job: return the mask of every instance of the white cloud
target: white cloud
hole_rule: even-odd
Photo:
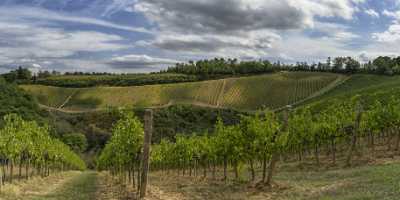
[[[33,65],[32,63],[32,68],[34,68],[39,69],[43,67],[39,64],[35,63]]]
[[[23,7],[19,6],[17,7],[0,7],[0,19],[10,22],[14,21],[36,21],[40,20],[48,22],[55,21],[60,21],[76,23],[81,24],[93,25],[123,30],[128,31],[146,33],[150,33],[153,31],[140,27],[133,27],[121,25],[110,22],[103,20],[93,18],[85,17],[81,17],[61,12],[54,12],[49,10],[32,7]]]
[[[380,42],[399,42],[400,40],[400,24],[394,24],[390,26],[387,31],[379,33],[375,33],[373,34],[373,38]]]
[[[177,63],[181,61],[179,61],[170,59],[153,57],[146,55],[137,55],[133,54],[131,55],[127,55],[114,57],[108,62],[106,63],[108,64],[114,68],[119,69],[136,69],[151,68],[165,66],[172,65]]]
[[[70,56],[79,51],[95,52],[113,50],[118,50],[129,47],[125,44],[122,44],[123,38],[119,36],[90,31],[65,31],[61,29],[53,28],[34,27],[28,24],[16,24],[4,22],[0,20],[0,43],[5,43],[0,46],[0,54],[6,55],[12,58],[26,58],[24,59],[42,57],[65,57]]]
[[[350,31],[350,27],[340,24],[334,23],[330,23],[324,22],[326,23],[317,22],[315,25],[314,29],[326,35],[325,38],[328,38],[333,40],[342,41],[347,41],[355,39],[360,37],[360,36]]]
[[[389,17],[393,18],[398,19],[400,18],[400,12],[396,12],[387,10],[385,9],[382,13],[383,15]]]
[[[400,42],[400,11],[394,11],[384,10],[382,13],[383,15],[394,19],[394,20],[391,25],[390,25],[386,31],[374,33],[372,34],[372,38],[379,42],[386,43],[395,43],[397,46]]]
[[[47,66],[51,65],[59,70],[63,67],[67,67],[74,64],[68,59],[64,59],[78,54],[82,52],[90,52],[92,53],[106,51],[115,51],[125,49],[130,47],[123,38],[117,35],[103,33],[91,31],[68,31],[57,28],[49,28],[38,26],[34,24],[19,22],[20,23],[9,22],[0,18],[0,65],[16,66],[21,65],[31,68],[37,68],[39,66]],[[83,66],[76,66],[82,69]],[[60,63],[61,60],[66,63]]]
[[[380,16],[380,14],[373,9],[368,9],[364,11],[366,12],[365,13],[370,16],[375,18],[379,18]]]
[[[134,10],[132,9],[134,5],[137,1],[138,0],[112,0],[112,3],[107,6],[102,14],[102,16],[110,16],[116,13],[121,11],[122,10],[129,11],[127,12],[131,12]]]
[[[324,61],[328,57],[345,56],[349,56],[354,55],[354,51],[348,48],[342,43],[337,41],[330,38],[311,38],[301,35],[297,33],[293,33],[284,40],[276,44],[276,47],[271,50],[270,53],[272,57],[282,57],[281,54],[287,57],[288,61],[292,62],[301,61],[315,62],[316,61]]]
[[[362,0],[300,0],[302,1],[296,0],[288,0],[291,4],[297,8],[308,14],[312,24],[314,16],[325,17],[337,17],[342,18],[348,20],[352,19],[354,14],[357,10],[357,5],[366,1]]]

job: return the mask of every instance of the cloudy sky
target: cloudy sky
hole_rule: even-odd
[[[289,62],[301,61],[318,62],[329,57],[349,55],[363,61],[378,55],[399,55],[400,37],[400,0],[182,0],[0,0],[0,73],[19,65],[27,66],[37,69],[55,69],[61,71],[77,71],[143,72],[156,71],[166,66],[182,61],[219,57],[246,59],[268,59]]]

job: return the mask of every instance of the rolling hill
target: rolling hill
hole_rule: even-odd
[[[62,109],[68,111],[83,111],[103,109],[109,107],[129,106],[140,107],[161,107],[176,104],[191,104],[201,106],[217,108],[232,108],[246,111],[259,109],[265,107],[276,109],[289,104],[295,104],[314,96],[319,95],[322,91],[331,89],[346,79],[346,76],[328,73],[304,72],[284,72],[280,73],[246,77],[224,79],[200,82],[140,86],[128,87],[105,87],[83,88],[66,88],[36,85],[24,85],[21,87],[35,96],[42,105],[54,108]]]
[[[384,101],[388,99],[392,96],[400,96],[400,76],[385,76],[381,75],[361,74],[357,74],[349,77],[348,80],[339,85],[333,89],[315,98],[310,99],[307,101],[303,102],[303,104],[307,104],[314,105],[319,108],[322,108],[331,103],[332,100],[346,100],[357,95],[363,95],[363,101],[369,102],[367,103],[372,105],[373,101],[379,100]]]

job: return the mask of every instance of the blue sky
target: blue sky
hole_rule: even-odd
[[[223,0],[48,0],[1,0],[0,5],[0,72],[4,72],[21,65],[37,70],[131,72],[144,72],[157,71],[177,62],[217,57],[248,59],[262,59],[279,60],[289,63],[300,61],[316,62],[325,60],[329,56],[351,56],[364,62],[379,55],[395,56],[399,54],[400,36],[400,0]]]

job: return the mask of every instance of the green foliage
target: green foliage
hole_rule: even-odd
[[[268,61],[242,61],[240,62],[236,59],[230,59],[226,60],[223,58],[217,58],[210,60],[200,60],[196,62],[182,63],[178,63],[175,67],[171,67],[166,70],[166,72],[171,73],[178,73],[194,75],[198,75],[204,78],[207,78],[214,75],[224,75],[231,74],[229,75],[240,74],[271,73],[279,70],[279,66],[276,64],[272,64]]]
[[[373,61],[373,65],[376,66],[376,71],[381,74],[390,73],[391,69],[392,68],[393,68],[396,63],[396,60],[392,59],[391,57],[385,56],[380,56]]]
[[[200,79],[195,76],[190,76],[182,74],[128,74],[126,75],[65,75],[49,76],[41,77],[34,82],[37,84],[51,86],[63,87],[76,88],[93,87],[100,86],[138,86],[145,85],[164,84],[171,83],[190,82],[199,81]]]
[[[39,126],[35,121],[26,121],[16,114],[10,114],[4,117],[4,126],[0,131],[0,159],[6,159],[12,162],[25,163],[32,163],[39,164],[52,163],[52,167],[59,167],[64,166],[73,169],[83,170],[86,168],[84,163],[67,145],[56,139],[51,138],[49,132],[49,128],[45,126],[43,127]]]
[[[14,113],[18,114],[26,119],[33,120],[33,119],[41,121],[40,111],[37,103],[35,99],[30,95],[23,90],[18,88],[16,85],[6,83],[4,80],[0,78],[0,116],[1,118],[6,115],[10,113]],[[1,119],[0,121],[0,127],[1,125]]]
[[[12,83],[16,82],[21,83],[27,83],[31,81],[32,77],[32,73],[29,69],[20,67],[18,69],[10,71],[11,72],[2,75],[5,79],[8,82]]]
[[[77,153],[81,153],[87,150],[88,145],[87,140],[85,135],[80,133],[73,133],[71,134],[65,134],[62,139],[65,144],[66,144],[73,150]]]
[[[179,133],[192,134],[193,132],[200,133],[208,132],[213,133],[214,125],[219,115],[222,118],[225,124],[229,125],[238,124],[240,121],[240,116],[242,113],[232,110],[226,109],[216,109],[199,107],[187,105],[178,105],[154,110],[154,129],[152,141],[158,144],[163,138],[174,142],[175,136]],[[122,117],[118,109],[113,109],[109,109],[104,111],[73,114],[60,112],[52,112],[49,122],[59,138],[63,138],[63,136],[72,133],[82,133],[86,136],[88,144],[87,152],[97,152],[103,148],[111,136],[113,124],[114,124]],[[140,120],[143,121],[143,109],[133,109],[133,110]]]
[[[346,101],[334,100],[332,104],[322,111],[313,114],[313,107],[304,107],[291,112],[286,123],[286,119],[280,119],[274,112],[268,111],[260,112],[253,116],[243,116],[239,125],[226,125],[219,119],[216,124],[213,135],[195,136],[189,136],[177,135],[175,143],[162,140],[161,144],[155,145],[152,157],[153,164],[157,169],[170,168],[190,168],[194,162],[207,163],[212,162],[220,164],[229,161],[235,168],[239,165],[248,161],[263,160],[266,167],[265,160],[273,155],[300,154],[307,149],[314,149],[314,155],[319,165],[319,147],[328,145],[332,152],[336,151],[336,144],[344,144],[350,140],[355,142],[357,138],[385,132],[393,133],[393,130],[400,130],[400,100],[394,96],[390,96],[385,102],[377,101],[371,107],[362,95],[358,95]],[[336,162],[335,153],[331,153],[334,164]],[[396,149],[400,148],[400,142],[396,143]],[[400,133],[396,132],[397,137],[400,138]]]
[[[142,123],[139,120],[132,112],[124,112],[121,119],[114,125],[111,138],[103,150],[98,160],[98,169],[111,169],[120,171],[124,171],[128,169],[132,166],[138,164],[138,158],[141,153],[141,150],[143,143],[144,132]]]

